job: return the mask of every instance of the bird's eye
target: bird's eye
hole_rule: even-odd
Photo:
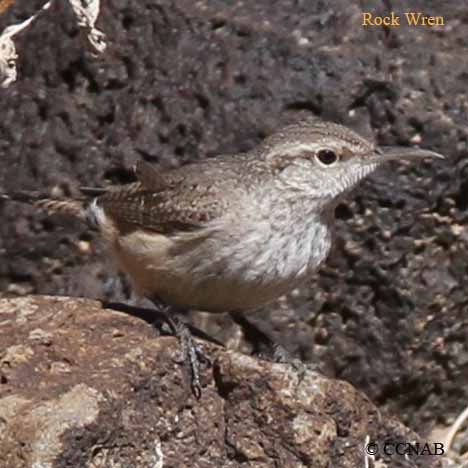
[[[328,149],[322,149],[317,152],[315,157],[316,159],[321,165],[326,166],[330,166],[336,163],[339,159],[338,155],[332,150]]]

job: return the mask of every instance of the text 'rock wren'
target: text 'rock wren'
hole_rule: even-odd
[[[246,153],[203,160],[161,173],[146,163],[140,163],[136,169],[138,182],[123,187],[111,188],[87,206],[81,202],[49,201],[41,203],[48,209],[74,212],[97,226],[123,270],[128,273],[137,291],[152,300],[174,306],[211,312],[248,311],[272,301],[295,288],[314,273],[326,258],[331,246],[334,209],[340,199],[360,181],[388,160],[441,156],[434,152],[411,148],[379,148],[349,129],[337,124],[310,119],[287,127],[268,138],[256,148]]]

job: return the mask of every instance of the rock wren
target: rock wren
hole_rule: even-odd
[[[121,267],[130,276],[136,291],[158,303],[173,306],[178,310],[187,308],[213,312],[245,312],[272,301],[294,289],[315,272],[328,255],[331,246],[334,209],[341,198],[381,164],[390,160],[441,156],[434,152],[412,148],[380,148],[344,126],[313,119],[309,119],[287,127],[271,136],[253,150],[242,154],[210,158],[161,173],[147,163],[138,164],[135,171],[139,182],[116,188],[111,188],[88,204],[78,201],[45,201],[40,204],[53,211],[69,211],[97,226]]]

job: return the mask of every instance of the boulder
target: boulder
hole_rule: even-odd
[[[301,372],[287,364],[275,364],[229,350],[205,340],[198,340],[199,347],[212,361],[203,368],[202,377],[203,394],[198,400],[192,395],[177,339],[162,335],[150,323],[152,318],[135,310],[131,313],[111,309],[95,301],[65,297],[27,296],[23,298],[0,300],[0,451],[3,468],[114,467],[162,468],[166,467],[253,467],[257,468],[290,467],[336,468],[379,467],[441,467],[441,457],[425,456],[405,458],[396,456],[368,457],[364,449],[368,442],[377,443],[383,456],[383,443],[421,442],[417,435],[380,411],[367,397],[345,382],[327,378],[312,370]]]

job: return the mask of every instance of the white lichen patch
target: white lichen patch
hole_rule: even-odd
[[[126,456],[122,456],[120,446],[110,444],[109,446],[101,445],[97,445],[93,447],[93,458],[87,463],[86,468],[126,468],[129,466],[127,458],[128,454]],[[159,438],[154,439],[154,447],[150,446],[140,451],[135,446],[136,452],[131,459],[133,463],[131,466],[149,468],[164,468],[164,456],[162,450],[162,444]]]
[[[0,87],[6,88],[17,79],[17,74],[16,61],[18,57],[13,39],[14,36],[26,28],[44,11],[50,7],[51,2],[49,1],[42,7],[40,11],[21,23],[9,26],[0,34]]]
[[[297,444],[302,445],[309,443],[316,442],[318,438],[327,441],[331,441],[335,439],[337,434],[336,425],[330,416],[328,424],[325,422],[321,428],[320,436],[316,434],[316,425],[314,425],[314,417],[310,414],[304,412],[297,415],[292,422],[292,426],[294,433],[294,439]]]
[[[0,364],[7,367],[12,368],[19,364],[28,362],[30,358],[34,355],[34,351],[31,347],[24,345],[14,345],[7,348],[4,352],[0,354]]]
[[[103,53],[107,47],[104,33],[95,27],[95,24],[99,15],[100,9],[100,0],[69,0],[70,3],[77,18],[79,26],[86,30],[88,39],[94,51],[98,53]]]
[[[21,410],[23,408],[30,403],[30,401],[19,396],[15,395],[10,395],[0,399],[0,441],[6,433],[8,427],[9,421],[12,421]]]
[[[97,419],[99,412],[99,402],[104,399],[103,395],[96,390],[84,384],[79,384],[55,400],[51,400],[33,409],[28,417],[28,421],[37,428],[35,438],[31,444],[31,462],[34,467],[52,468],[54,461],[64,449],[61,442],[61,436],[68,430],[72,428],[81,428],[92,423]]]
[[[51,333],[39,328],[38,328],[31,331],[28,336],[28,339],[35,342],[38,342],[44,345],[50,345],[52,342],[52,335]]]
[[[143,351],[141,347],[136,347],[131,349],[128,353],[126,353],[124,357],[128,360],[132,362],[137,362],[141,361],[143,355]]]
[[[50,364],[50,373],[53,374],[62,374],[71,373],[72,371],[70,364],[67,363],[62,361],[55,361]]]
[[[162,445],[160,439],[155,439],[154,443],[155,445],[154,450],[154,454],[152,462],[152,468],[163,468],[164,464],[164,458],[162,450]]]
[[[30,297],[23,297],[25,298],[3,299],[0,300],[0,315],[7,314],[15,315],[17,320],[22,322],[26,321],[28,316],[33,314],[37,311],[38,307],[36,303],[34,298]]]
[[[234,440],[229,441],[235,444],[237,450],[243,454],[248,460],[259,460],[265,458],[266,455],[264,449],[261,444],[257,439],[257,434],[252,434],[246,437],[237,438]]]
[[[4,88],[8,87],[17,80],[17,60],[19,56],[16,49],[14,41],[14,36],[24,30],[45,11],[50,7],[52,0],[50,0],[35,14],[21,23],[9,26],[2,31],[0,35],[0,87]],[[89,42],[92,47],[94,53],[103,53],[107,47],[104,33],[96,28],[95,24],[99,15],[100,9],[100,0],[68,0],[77,19],[79,27],[85,30]]]

